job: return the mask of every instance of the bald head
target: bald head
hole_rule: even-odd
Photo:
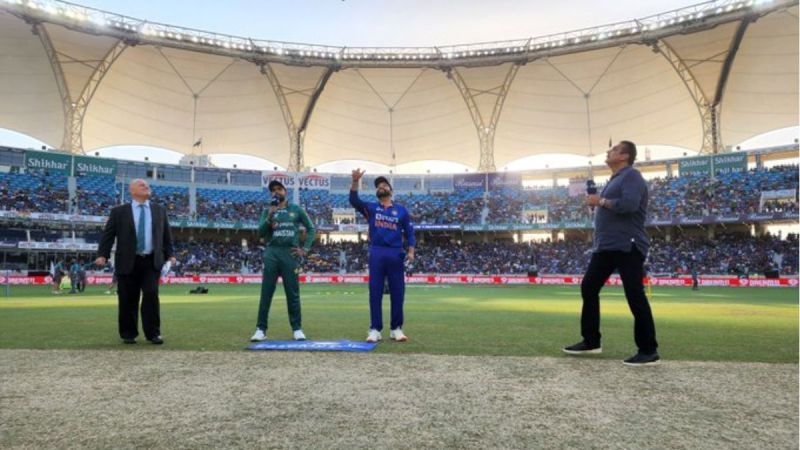
[[[131,198],[141,203],[149,199],[151,195],[151,190],[148,183],[143,179],[135,179],[131,181],[129,187],[129,191]]]

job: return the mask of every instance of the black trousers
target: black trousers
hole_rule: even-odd
[[[160,335],[160,321],[158,287],[160,272],[155,269],[152,255],[146,256],[136,256],[132,273],[124,275],[118,275],[118,314],[119,334],[122,339],[132,339],[138,336],[138,314],[140,295],[141,301],[142,328],[147,339],[152,339]]]
[[[625,295],[634,318],[634,334],[635,342],[640,352],[648,354],[654,353],[658,346],[656,339],[655,327],[651,309],[644,290],[643,280],[644,274],[644,257],[634,245],[630,252],[614,251],[597,252],[593,254],[581,285],[583,304],[581,319],[581,330],[585,343],[592,345],[599,345],[601,340],[600,327],[600,315],[599,294],[605,283],[613,272],[618,270],[623,284]]]

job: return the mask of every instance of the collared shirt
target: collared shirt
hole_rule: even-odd
[[[593,252],[610,251],[617,251],[630,252],[633,244],[645,258],[649,249],[649,239],[645,230],[646,213],[648,202],[648,187],[640,172],[629,165],[613,175],[601,193],[601,197],[607,200],[608,207],[596,207],[593,248]]]
[[[131,203],[135,228],[135,233],[138,237],[139,226],[143,224],[139,223],[140,211],[139,205],[144,205],[145,215],[144,231],[145,237],[145,242],[143,254],[153,254],[152,221],[152,215],[149,200],[147,200],[143,203],[140,203],[132,199]]]

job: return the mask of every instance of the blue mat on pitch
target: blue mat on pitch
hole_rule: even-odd
[[[309,351],[332,352],[368,352],[373,350],[377,345],[377,343],[356,342],[345,340],[339,341],[265,341],[252,344],[246,350],[257,351]]]

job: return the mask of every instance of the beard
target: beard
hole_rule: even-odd
[[[387,190],[377,190],[376,193],[377,198],[379,199],[383,199],[387,197],[391,196],[391,192]]]

